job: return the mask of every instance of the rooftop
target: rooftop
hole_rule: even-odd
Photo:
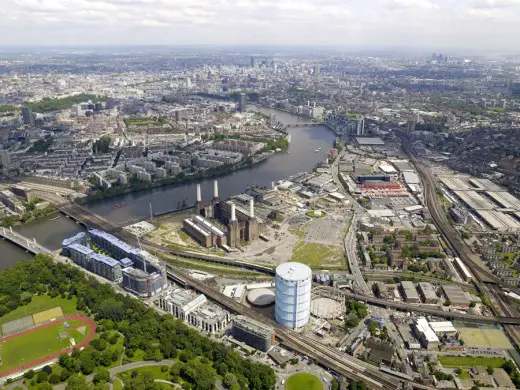
[[[276,269],[276,275],[287,281],[297,281],[313,277],[312,276],[312,272],[310,268],[306,265],[301,263],[293,262],[287,262],[279,265]]]
[[[429,343],[434,342],[439,342],[439,339],[433,330],[428,323],[427,319],[424,317],[419,317],[415,322],[415,323],[417,330],[423,334],[425,338]]]
[[[274,332],[274,328],[263,324],[247,317],[239,315],[234,318],[233,322],[238,325],[264,337],[268,337]]]

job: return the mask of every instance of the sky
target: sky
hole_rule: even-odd
[[[520,29],[520,0],[127,0],[0,0],[2,12],[0,20],[0,45],[50,45],[180,45],[203,44],[230,45],[320,45],[344,48],[396,47],[448,52],[455,50],[486,52],[516,53],[519,49]]]

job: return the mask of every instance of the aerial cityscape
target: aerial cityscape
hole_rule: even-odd
[[[158,0],[127,2],[81,0],[75,10],[69,1],[37,2],[8,0],[0,50],[0,389],[41,390],[123,389],[138,390],[185,389],[199,390],[511,389],[520,388],[520,57],[511,41],[520,27],[520,4],[514,1],[472,1],[449,8],[448,1],[378,1],[372,19],[366,17],[367,6],[284,2],[279,4],[231,1],[217,4],[172,4]],[[312,14],[323,27],[319,32],[304,26]],[[42,18],[34,25],[15,21],[29,14]],[[64,16],[78,23],[73,27],[57,27]],[[400,17],[410,18],[410,32],[398,24]],[[51,23],[57,24],[44,42],[40,36]],[[118,14],[109,25],[99,24],[110,12]],[[344,28],[338,19],[357,16]]]

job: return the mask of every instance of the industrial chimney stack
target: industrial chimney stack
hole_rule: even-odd
[[[232,222],[236,221],[236,214],[235,205],[233,202],[231,205],[231,220]]]
[[[218,198],[219,197],[218,186],[218,181],[216,180],[214,180],[214,198]]]
[[[249,201],[250,215],[251,218],[254,218],[254,199],[250,199]]]

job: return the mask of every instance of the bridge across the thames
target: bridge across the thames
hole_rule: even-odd
[[[35,239],[30,239],[13,230],[10,228],[0,228],[0,238],[6,240],[30,253],[35,255],[41,253],[49,255],[53,255],[52,251],[37,243]]]
[[[285,126],[286,128],[297,127],[302,127],[315,126],[319,126],[324,124],[325,123],[311,122],[297,122],[299,123],[290,124],[286,124]]]

